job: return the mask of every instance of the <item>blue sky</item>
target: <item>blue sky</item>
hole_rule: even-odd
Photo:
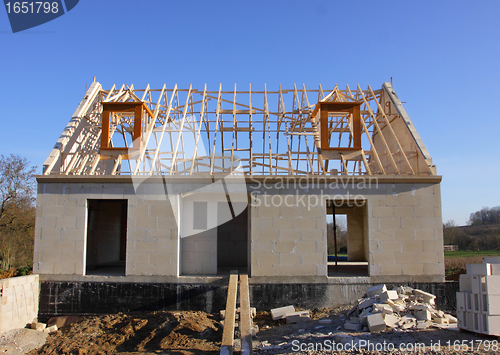
[[[492,1],[248,1],[82,0],[72,11],[50,22],[32,29],[12,34],[5,10],[0,9],[0,81],[1,127],[0,154],[15,153],[26,157],[39,169],[82,98],[93,76],[107,88],[125,83],[141,88],[148,83],[155,87],[179,85],[201,87],[205,83],[214,90],[220,83],[227,88],[252,86],[255,91],[267,82],[268,88],[291,87],[295,83],[311,88],[321,85],[331,89],[335,84],[378,88],[393,76],[394,86],[443,177],[442,188],[443,222],[453,218],[459,225],[465,223],[469,214],[482,208],[500,205],[500,189],[496,186],[500,170],[497,155],[500,147],[498,129],[498,86],[500,82],[500,26],[498,22],[500,2]]]

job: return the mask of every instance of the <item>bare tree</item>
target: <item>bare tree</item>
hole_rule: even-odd
[[[30,167],[29,163],[26,158],[11,154],[12,155],[6,157],[0,154],[0,267],[6,269],[28,262],[32,259],[33,249],[34,229],[36,212],[34,204],[35,198],[35,177],[36,167]]]

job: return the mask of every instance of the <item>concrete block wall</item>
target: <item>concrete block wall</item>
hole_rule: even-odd
[[[269,201],[265,201],[263,196],[253,196],[254,200],[251,207],[251,276],[327,276],[327,251],[326,214],[324,206],[303,206],[297,200],[297,196],[289,195],[285,203],[274,206],[267,206]]]
[[[206,275],[217,274],[217,205],[218,201],[214,201],[203,194],[194,194],[182,199],[181,214],[182,228],[180,246],[180,275]],[[194,202],[205,202],[207,207],[206,224],[206,230],[201,230],[193,229],[194,221],[194,210],[193,206]]]
[[[178,230],[174,211],[177,207],[172,205],[166,197],[147,185],[141,186],[136,191],[131,183],[39,183],[37,198],[37,217],[35,229],[34,264],[34,273],[43,274],[65,274],[84,275],[87,221],[87,199],[127,199],[127,233],[126,256],[126,275],[163,275],[174,276],[178,274]]]
[[[25,327],[27,323],[31,323],[37,317],[38,313],[40,286],[39,275],[28,275],[0,280],[0,334],[8,330]]]
[[[312,184],[305,188],[289,188],[282,189],[270,187],[265,194],[252,195],[251,232],[251,276],[326,276],[327,264],[322,255],[326,255],[326,202],[308,206],[296,202],[300,195],[305,195],[313,201],[335,200],[344,203],[355,197],[361,207],[354,207],[358,213],[350,218],[353,223],[363,219],[362,227],[350,232],[359,234],[358,241],[363,237],[367,244],[357,255],[368,261],[371,282],[444,282],[444,262],[440,188],[439,183],[375,183],[371,186],[367,185]]]
[[[346,185],[331,182],[321,185],[311,185],[306,188],[272,187],[263,194],[251,194],[249,231],[250,243],[250,272],[252,276],[275,277],[327,277],[326,205],[324,201],[341,199],[347,201],[355,196],[363,202],[362,213],[355,218],[362,219],[364,240],[364,258],[368,260],[371,282],[444,282],[444,265],[440,189],[439,182],[427,183],[406,183],[403,178],[400,182],[388,183],[382,178],[374,186]],[[84,275],[88,199],[126,199],[128,205],[126,275],[149,276],[207,275],[216,273],[216,237],[197,239],[196,234],[179,243],[179,232],[175,218],[192,221],[176,199],[172,204],[165,196],[146,184],[136,191],[131,182],[59,182],[55,178],[53,182],[40,182],[38,191],[35,241],[34,272],[42,274],[71,275]],[[217,218],[209,218],[209,223],[216,222]],[[300,199],[306,195],[306,201]]]
[[[423,282],[444,282],[444,263],[440,184],[393,184],[379,185],[379,190],[383,193],[385,185],[385,194],[374,194],[368,200],[369,252],[370,275],[373,282],[383,282],[387,281],[398,282],[402,281]]]

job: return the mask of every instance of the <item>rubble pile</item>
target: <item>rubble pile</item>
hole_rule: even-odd
[[[55,325],[55,324],[48,327],[47,328],[47,324],[36,321],[38,320],[36,319],[35,318],[31,324],[31,329],[44,332],[47,333],[53,333],[57,331],[58,329],[57,325]]]
[[[436,309],[435,306],[435,300],[436,296],[423,291],[405,286],[401,286],[397,287],[392,290],[387,290],[386,285],[380,284],[369,288],[366,293],[366,297],[358,300],[355,305],[347,314],[348,318],[344,325],[345,330],[379,332],[384,331],[388,328],[396,331],[415,330],[422,330],[432,326],[440,328],[456,328],[457,318]]]

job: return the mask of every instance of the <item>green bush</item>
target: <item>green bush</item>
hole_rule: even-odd
[[[28,262],[29,263],[25,266],[21,267],[17,269],[17,276],[25,276],[31,274],[33,269],[32,264]]]

